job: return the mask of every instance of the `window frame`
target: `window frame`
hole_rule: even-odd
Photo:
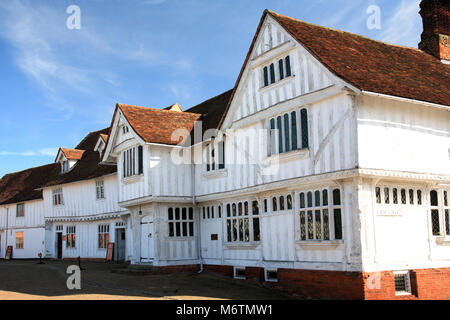
[[[268,131],[267,145],[267,156],[281,155],[287,153],[309,148],[308,117],[308,111],[307,107],[297,107],[266,119],[266,127]],[[301,113],[306,113],[303,117]],[[301,118],[306,116],[306,120]]]
[[[185,206],[181,207],[175,206],[168,206],[167,209],[167,238],[172,239],[185,239],[194,238],[196,235],[195,225],[196,221],[193,207],[189,207]],[[183,218],[183,210],[185,210],[185,214],[186,218]],[[186,235],[183,234],[186,229]],[[178,212],[178,219],[177,216],[177,210]],[[177,234],[179,229],[179,235]]]
[[[24,231],[16,231],[15,234],[15,249],[24,249]],[[21,235],[21,237],[18,237],[18,235]]]
[[[63,188],[61,187],[62,188],[57,188],[52,190],[52,200],[53,206],[62,206],[64,205]]]
[[[301,242],[322,242],[326,243],[339,241],[343,241],[345,236],[344,232],[343,205],[342,196],[343,192],[340,187],[332,186],[317,186],[319,187],[302,190],[295,192],[295,212],[297,229],[296,236],[296,241]],[[335,190],[339,192],[339,202],[336,201],[334,194]],[[309,231],[309,224],[312,223],[312,235]],[[318,232],[318,220],[320,220],[320,235]],[[336,223],[337,214],[339,214],[339,224]],[[338,230],[341,237],[337,238]],[[339,230],[335,228],[339,227]]]
[[[98,227],[98,241],[97,246],[98,244],[98,249],[107,249],[108,243],[109,243],[110,233],[110,225],[107,223],[103,223],[105,224],[99,224]]]
[[[66,249],[70,250],[71,249],[76,249],[76,242],[77,244],[76,237],[76,226],[74,225],[68,225],[70,226],[66,226]]]
[[[103,200],[105,199],[105,195],[104,180],[99,180],[95,181],[96,196],[96,200]]]
[[[18,203],[16,206],[16,217],[19,218],[24,218],[25,216],[25,203]],[[19,209],[20,208],[22,209]]]
[[[124,179],[136,176],[143,175],[143,146],[137,145],[139,146],[134,146],[122,151],[122,176]]]
[[[259,200],[251,197],[250,199],[238,200],[227,202],[223,204],[224,209],[222,216],[224,220],[223,226],[224,242],[228,245],[240,245],[259,244],[261,241],[261,205]],[[246,239],[248,234],[248,241]]]
[[[212,139],[211,141],[205,144],[203,154],[205,163],[204,172],[208,173],[211,172],[216,172],[220,170],[224,170],[226,167],[225,159],[226,155],[225,140],[223,139],[220,140],[216,139]]]

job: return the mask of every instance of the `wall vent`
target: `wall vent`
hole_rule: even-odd
[[[396,271],[398,272],[394,272],[394,276],[395,294],[398,295],[412,295],[410,279],[410,275],[409,271]]]
[[[268,282],[278,282],[278,274],[277,270],[271,269],[265,269],[265,281]]]
[[[245,267],[234,267],[234,278],[237,279],[246,279],[246,276]]]

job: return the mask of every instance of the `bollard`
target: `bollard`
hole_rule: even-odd
[[[44,264],[46,263],[42,262],[42,253],[38,253],[39,261],[37,264]]]
[[[78,260],[78,265],[80,270],[87,270],[84,268],[82,268],[81,263],[81,258],[79,255]]]

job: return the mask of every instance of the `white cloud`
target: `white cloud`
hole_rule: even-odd
[[[396,7],[395,12],[382,26],[383,30],[381,36],[381,40],[385,42],[404,45],[407,46],[417,47],[419,41],[419,37],[421,24],[421,19],[418,13],[419,9],[420,0],[402,0],[400,4]]]
[[[21,152],[4,151],[0,151],[0,156],[14,156],[33,157],[40,156],[55,157],[59,149],[60,148],[45,148],[35,151],[29,150]]]

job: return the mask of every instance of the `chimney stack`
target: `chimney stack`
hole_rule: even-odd
[[[439,59],[444,63],[450,63],[450,0],[423,0],[420,4],[420,15],[422,16],[423,24],[423,32],[421,36],[421,41],[418,48],[434,56]]]

